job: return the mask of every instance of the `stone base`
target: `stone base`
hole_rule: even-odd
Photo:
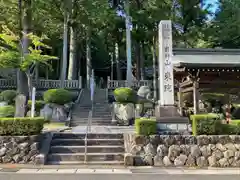
[[[178,111],[178,108],[174,106],[163,106],[157,105],[155,108],[155,115],[158,122],[165,123],[188,123],[188,118],[186,117],[181,116]]]

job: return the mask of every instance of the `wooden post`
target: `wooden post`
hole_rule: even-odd
[[[107,88],[109,89],[111,85],[110,84],[110,76],[108,76],[107,79]]]
[[[82,76],[79,76],[79,80],[78,85],[81,90],[82,88]]]
[[[178,106],[180,115],[183,116],[183,102],[182,93],[182,89],[180,86],[178,94]]]
[[[194,103],[193,101],[194,105],[194,114],[197,114],[199,111],[199,92],[198,87],[199,89],[199,84],[195,79],[193,82],[193,99]]]

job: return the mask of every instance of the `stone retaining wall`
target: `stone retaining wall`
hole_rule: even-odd
[[[32,136],[0,136],[0,163],[10,163],[29,164],[35,164],[35,157],[40,154],[39,153],[41,147],[41,143],[44,137],[44,135],[36,135]]]
[[[162,135],[142,136],[138,136],[134,134],[124,134],[125,154],[125,165],[132,166],[142,165],[167,166],[188,166],[195,167],[193,166],[206,167],[208,166],[213,167],[240,167],[240,136],[227,135],[205,136],[201,136],[193,137],[195,136],[172,135]]]

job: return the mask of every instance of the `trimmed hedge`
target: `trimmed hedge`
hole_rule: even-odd
[[[214,119],[212,120],[219,119],[223,119],[224,118],[223,114],[211,113],[207,113],[209,114],[202,114],[190,115],[190,121],[193,121],[193,119],[200,120],[211,120]]]
[[[0,101],[4,101],[8,103],[9,104],[13,104],[17,95],[17,92],[14,90],[4,90],[6,91],[2,91],[0,94]]]
[[[3,117],[14,117],[15,111],[15,107],[10,105],[6,105],[8,106],[4,106],[0,107],[0,118]]]
[[[36,102],[35,100],[35,107],[36,111],[39,111],[44,107],[45,103],[45,102],[41,100],[37,100]],[[31,109],[32,103],[32,102],[30,99],[28,102],[28,109]]]
[[[209,118],[203,116],[201,119],[198,115],[193,115],[191,116],[192,122],[192,132],[194,136],[199,135],[240,135],[240,120],[234,120],[230,121],[230,124],[223,124],[224,120],[220,119],[212,118],[215,116],[213,116]]]
[[[73,99],[73,97],[70,91],[63,89],[50,89],[46,91],[45,90],[43,97],[43,98],[46,104],[47,103],[53,103],[61,105],[63,105],[72,101]]]
[[[135,122],[135,129],[137,134],[140,135],[152,135],[157,134],[157,121],[154,119],[136,119]]]
[[[22,136],[35,135],[40,134],[43,128],[44,122],[44,118],[42,117],[33,117],[35,118],[28,117],[24,117],[22,118],[0,118],[0,136]]]
[[[115,89],[113,93],[115,98],[116,102],[123,103],[136,103],[137,99],[137,94],[133,89],[125,87],[121,87],[116,89]]]

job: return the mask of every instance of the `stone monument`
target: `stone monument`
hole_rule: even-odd
[[[159,71],[159,100],[158,104],[155,108],[155,113],[157,120],[161,121],[171,122],[175,121],[177,122],[182,118],[178,112],[176,105],[175,107],[174,98],[174,84],[173,65],[172,58],[173,54],[172,49],[172,22],[169,20],[164,20],[159,23],[159,29],[158,33],[159,39]]]
[[[26,105],[26,96],[22,94],[18,94],[20,95],[17,95],[15,102],[16,109],[15,112],[15,117],[23,117],[25,116],[24,112],[25,113],[27,103]]]

